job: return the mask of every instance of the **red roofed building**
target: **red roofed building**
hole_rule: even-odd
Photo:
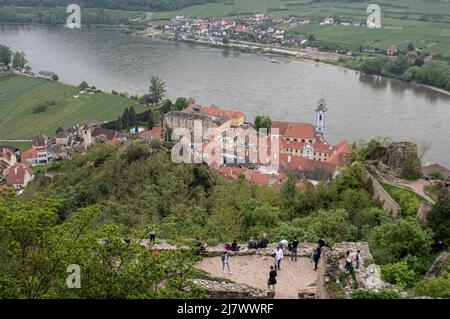
[[[6,169],[7,169],[11,166],[15,165],[17,163],[17,159],[15,154],[14,151],[9,148],[4,147],[6,148],[0,148],[0,176],[4,176]]]
[[[335,175],[337,166],[331,163],[315,161],[301,156],[286,154],[280,154],[280,168],[285,171],[292,169],[298,172],[301,176],[313,181],[327,180],[331,179]]]
[[[398,49],[393,47],[391,47],[386,50],[386,54],[390,56],[394,56],[398,54]]]
[[[46,147],[42,147],[36,148],[32,148],[26,151],[21,154],[21,162],[29,166],[39,165],[43,164],[47,164],[51,162],[53,158],[52,157],[51,153],[48,151]]]
[[[145,131],[140,133],[139,135],[139,139],[145,140],[147,141],[154,140],[158,140],[163,141],[164,139],[164,131],[162,128],[158,127],[155,127],[151,130]]]
[[[245,120],[245,116],[242,112],[214,107],[208,107],[197,104],[191,104],[183,110],[183,112],[192,113],[199,113],[216,117],[228,117],[231,121],[229,126],[239,126],[244,124]]]
[[[28,184],[30,182],[34,179],[34,174],[31,168],[23,164],[16,164],[8,169],[6,177],[8,186],[11,186],[18,190],[25,188]]]
[[[276,130],[278,130],[278,134],[283,137],[283,140],[287,141],[307,143],[314,144],[316,141],[316,134],[315,129],[313,125],[308,123],[295,123],[287,122],[273,121],[271,128],[271,133],[276,134]]]
[[[83,138],[85,147],[88,147],[103,139],[110,144],[120,143],[121,142],[126,141],[126,136],[123,134],[117,131],[103,128],[99,126],[92,126],[87,124],[83,126],[81,134]]]
[[[219,173],[226,178],[233,180],[243,177],[245,181],[253,183],[260,186],[266,186],[278,188],[281,184],[282,180],[286,177],[283,173],[277,174],[265,174],[258,171],[246,168],[232,167],[227,167],[223,166],[219,168]]]
[[[338,144],[334,146],[334,151],[332,155],[327,159],[327,162],[335,165],[339,167],[345,165],[348,161],[348,157],[352,152],[352,148],[348,142],[347,141],[343,141]]]

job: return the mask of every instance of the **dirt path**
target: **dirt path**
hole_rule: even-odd
[[[224,278],[256,288],[267,289],[267,283],[270,267],[273,263],[273,258],[259,255],[251,256],[235,256],[230,258],[230,266],[232,274],[228,274],[228,272],[222,272],[220,257],[212,257],[204,258],[196,267],[207,272],[214,277]],[[282,271],[278,271],[276,290],[276,299],[297,299],[299,289],[303,289],[316,282],[318,273],[313,270],[313,265],[308,258],[299,258],[297,262],[291,261],[289,257],[285,257],[282,261],[281,266]]]

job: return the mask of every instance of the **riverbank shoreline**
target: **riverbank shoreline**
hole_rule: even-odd
[[[338,63],[339,58],[350,58],[347,56],[318,50],[306,49],[291,49],[287,48],[279,49],[264,44],[236,42],[228,44],[218,43],[214,43],[192,39],[175,39],[172,37],[151,36],[143,32],[135,32],[134,35],[141,36],[148,38],[172,42],[177,41],[187,43],[194,43],[200,45],[221,49],[229,49],[238,50],[245,53],[251,53],[266,56],[291,57],[292,59],[288,63],[296,61],[305,63],[314,64],[317,66],[327,66],[342,71],[352,71],[356,73],[366,74],[357,69],[349,68]],[[379,76],[385,78],[396,80],[433,91],[450,97],[450,91],[429,85],[415,82],[409,82],[398,78],[371,74],[366,75]],[[317,56],[329,57],[321,59]],[[328,61],[336,61],[337,63],[332,63]]]
[[[344,71],[352,71],[358,74],[365,74],[359,70],[339,64],[339,58],[352,58],[345,55],[312,49],[308,49],[276,48],[270,45],[264,44],[240,41],[233,41],[228,44],[208,41],[201,41],[194,39],[185,39],[181,38],[177,39],[172,35],[167,33],[161,33],[153,35],[145,31],[130,30],[127,32],[119,28],[127,28],[127,25],[89,25],[85,28],[94,29],[104,29],[124,34],[165,41],[191,43],[221,49],[228,49],[237,50],[244,53],[258,54],[263,56],[274,57],[289,57],[292,59],[286,63],[294,62],[294,61],[331,67],[337,70]],[[450,96],[450,91],[429,85],[415,82],[409,82],[395,77],[381,76],[382,78],[394,79],[416,86],[424,88],[443,95]],[[22,26],[49,27],[59,27],[64,28],[64,25],[32,24],[0,24],[0,26],[9,26],[7,25]],[[372,74],[366,74],[369,75],[376,76]]]

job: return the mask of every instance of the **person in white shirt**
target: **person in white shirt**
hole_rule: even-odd
[[[348,272],[349,272],[352,265],[352,255],[350,251],[347,251],[346,254],[346,258],[345,271]]]
[[[283,257],[284,256],[282,247],[281,246],[277,246],[279,247],[274,251],[274,257],[275,269],[279,270],[279,271],[281,270],[280,266],[281,260]]]

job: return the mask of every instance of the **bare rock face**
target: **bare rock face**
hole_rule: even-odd
[[[439,276],[446,270],[445,267],[449,257],[450,251],[444,251],[437,257],[431,266],[426,275],[426,278],[433,278]]]
[[[421,165],[420,160],[418,156],[418,152],[417,145],[411,142],[403,141],[405,142],[395,142],[391,143],[382,159],[382,163],[390,168],[391,171],[398,177],[411,179],[415,178],[419,178],[421,175]]]

